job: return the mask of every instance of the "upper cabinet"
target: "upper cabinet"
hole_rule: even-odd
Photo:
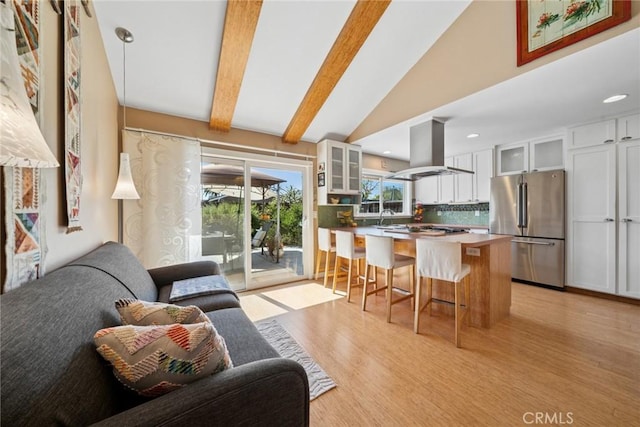
[[[488,202],[490,199],[490,181],[493,176],[493,155],[494,157],[493,149],[488,149],[473,153],[473,168],[474,172],[473,179],[473,200],[479,202]]]
[[[568,148],[570,149],[614,143],[616,138],[616,120],[614,119],[604,121],[570,128],[568,132]]]
[[[637,139],[640,139],[640,113],[635,114],[619,118],[617,121],[617,139],[620,141],[625,141]]]
[[[359,204],[361,188],[361,170],[362,158],[361,147],[336,141],[323,140],[318,143],[317,150],[318,172],[318,205],[333,204]]]
[[[468,174],[446,175],[423,178],[414,183],[416,200],[424,204],[472,203],[489,201],[490,179],[493,175],[493,149],[479,151],[445,158],[445,165],[474,171],[474,175]]]
[[[441,197],[440,193],[441,187],[441,176],[433,176],[420,179],[414,182],[415,200],[423,204],[428,205],[438,204],[441,203]]]
[[[521,143],[519,144],[512,144],[500,146],[497,149],[497,161],[498,175],[506,175],[523,173],[529,170],[529,143]]]
[[[498,175],[507,175],[548,170],[561,169],[564,167],[563,154],[563,137],[551,137],[528,142],[498,146],[497,151]]]
[[[531,142],[529,146],[530,154],[530,172],[560,169],[564,167],[563,154],[563,139],[561,138],[547,140],[543,140]]]
[[[454,176],[454,200],[457,202],[471,202],[474,200],[473,191],[473,178],[475,174],[468,174],[459,174]],[[473,159],[473,153],[465,153],[467,154],[459,155],[454,157],[454,167],[466,170],[474,170]]]
[[[450,203],[454,202],[455,193],[455,182],[454,175],[441,175],[440,178],[440,203]],[[455,157],[446,157],[445,160],[445,166],[455,167]]]

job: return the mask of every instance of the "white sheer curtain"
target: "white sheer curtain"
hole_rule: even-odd
[[[140,196],[140,200],[123,200],[123,243],[133,251],[146,268],[150,268],[190,261],[199,258],[201,253],[201,197],[200,174],[201,151],[198,141],[137,131],[123,130],[123,151],[129,153],[133,179]]]

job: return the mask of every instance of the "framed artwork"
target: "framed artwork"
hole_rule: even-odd
[[[318,172],[324,172],[325,170],[325,162],[319,162],[318,165]]]
[[[620,24],[631,18],[631,0],[516,0],[517,40],[517,65],[521,66],[554,51],[558,50]]]
[[[324,187],[325,185],[325,172],[320,172],[322,173],[318,173],[318,187]]]

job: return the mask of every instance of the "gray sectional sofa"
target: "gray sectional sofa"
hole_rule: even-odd
[[[144,269],[129,249],[118,243],[108,242],[90,253],[40,279],[0,296],[1,324],[0,362],[1,426],[32,425],[84,426],[93,424],[104,426],[302,426],[309,424],[309,392],[307,376],[299,364],[281,357],[264,339],[240,307],[237,296],[232,292],[180,301],[180,305],[197,305],[204,310],[218,331],[225,339],[234,367],[153,399],[143,398],[124,388],[116,379],[109,364],[97,353],[93,340],[94,332],[103,328],[118,325],[121,321],[113,303],[121,298],[168,302],[172,281],[219,273],[218,265],[212,262],[197,262],[148,270]]]

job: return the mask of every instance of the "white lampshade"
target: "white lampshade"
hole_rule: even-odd
[[[118,178],[115,189],[111,197],[113,199],[139,199],[140,197],[135,187],[132,177],[128,153],[120,153],[120,164]]]
[[[0,4],[0,166],[11,166],[37,168],[58,167],[59,163],[49,148],[39,128],[28,99],[19,67],[14,28],[14,15],[11,9],[3,3]]]

